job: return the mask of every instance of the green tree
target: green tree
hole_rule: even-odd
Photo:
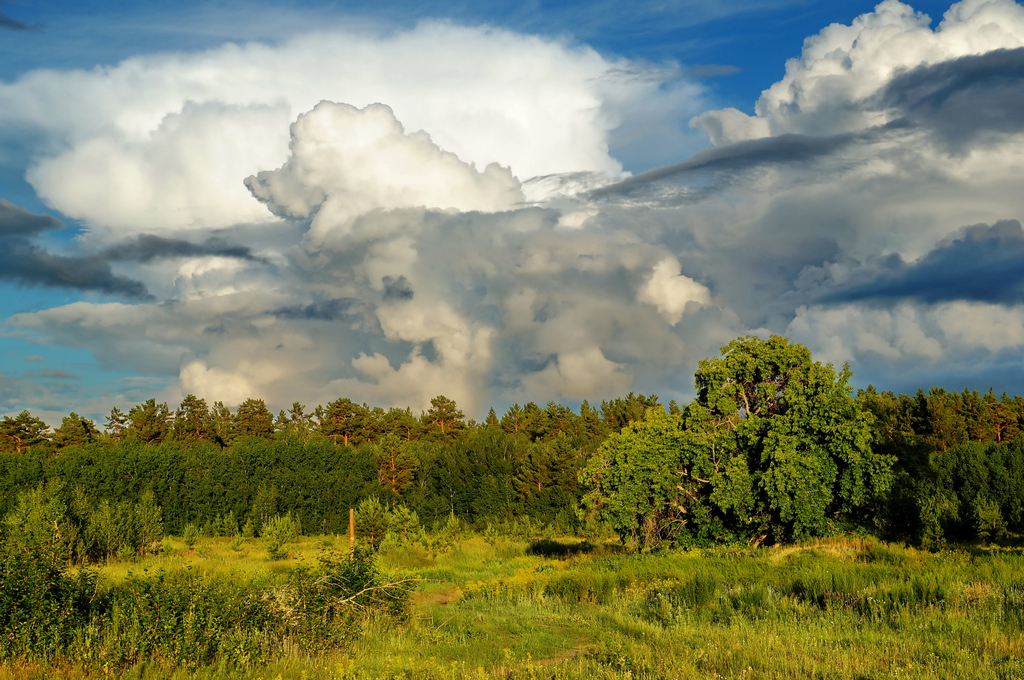
[[[0,424],[0,451],[19,453],[26,453],[31,446],[47,441],[47,432],[49,428],[41,419],[34,417],[28,410],[24,410],[13,418],[5,416]]]
[[[249,398],[240,404],[231,422],[228,436],[230,441],[245,437],[259,437],[269,439],[273,437],[274,429],[273,416],[262,399]]]
[[[752,541],[783,541],[827,533],[839,522],[862,522],[872,518],[892,479],[892,457],[875,453],[870,448],[872,417],[852,399],[847,367],[841,373],[812,360],[808,349],[777,336],[764,340],[751,336],[735,340],[722,349],[722,356],[701,361],[694,380],[698,396],[677,418],[656,407],[607,440],[580,476],[590,487],[584,505],[613,526],[621,537],[646,545],[668,540],[710,542],[744,537]]]
[[[393,407],[386,412],[382,419],[381,428],[383,432],[395,434],[405,441],[409,442],[420,437],[423,430],[423,423],[413,415],[410,409],[404,409]]]
[[[500,425],[504,431],[510,434],[515,434],[525,432],[527,424],[524,415],[523,409],[518,403],[514,403],[502,417],[500,421]]]
[[[93,422],[73,412],[63,418],[62,425],[54,432],[52,440],[58,450],[69,446],[87,444],[94,442],[99,438],[100,434]]]
[[[399,496],[407,489],[412,482],[419,462],[409,449],[409,445],[396,434],[389,433],[380,438],[373,448],[374,460],[378,470],[378,482],[384,490]]]
[[[321,427],[323,434],[331,438],[335,444],[351,445],[355,446],[364,441],[363,432],[368,409],[353,402],[347,398],[342,398],[328,404],[324,422]]]
[[[292,405],[288,412],[281,410],[277,418],[276,427],[278,431],[294,437],[303,442],[308,441],[310,435],[317,427],[313,420],[313,416],[305,413],[305,406],[296,400]]]
[[[115,442],[120,442],[125,438],[129,425],[129,418],[119,409],[115,406],[107,417],[107,421],[104,427],[106,431]]]
[[[301,531],[301,524],[289,512],[284,515],[277,515],[267,521],[261,533],[261,538],[268,553],[268,557],[273,560],[283,559],[288,556],[287,546],[297,541]]]
[[[182,402],[175,413],[173,424],[173,432],[175,440],[186,445],[192,444],[200,441],[213,442],[217,441],[212,417],[205,400],[189,394]]]
[[[359,536],[364,540],[376,551],[389,529],[389,516],[387,510],[376,497],[370,497],[360,502],[355,509],[356,529]]]
[[[157,404],[155,399],[150,399],[145,402],[131,408],[128,414],[129,425],[125,436],[135,436],[145,443],[160,443],[170,434],[170,413],[166,403]]]
[[[453,400],[449,399],[443,395],[431,399],[431,408],[423,415],[421,420],[429,433],[443,437],[452,437],[457,435],[465,428],[464,415]]]
[[[625,398],[617,398],[602,402],[601,407],[602,416],[607,427],[612,432],[617,432],[632,422],[643,420],[647,409],[658,406],[658,396],[652,394],[647,396],[630,392]]]
[[[783,540],[827,533],[835,519],[856,520],[859,513],[872,513],[891,485],[893,457],[875,453],[871,447],[872,416],[857,406],[848,383],[852,374],[847,366],[838,375],[832,366],[814,362],[808,349],[777,335],[765,340],[749,336],[735,340],[722,349],[722,356],[701,361],[694,379],[700,407],[708,409],[714,421],[739,418],[734,429],[736,448],[745,455],[756,498],[756,509],[769,514],[770,520],[762,525],[766,539]]]
[[[212,439],[220,444],[225,444],[231,441],[232,435],[232,429],[234,418],[229,408],[221,401],[215,401],[209,412],[210,422],[210,426],[212,433]]]

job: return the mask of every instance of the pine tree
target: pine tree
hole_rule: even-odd
[[[42,420],[31,415],[27,409],[14,418],[5,416],[0,426],[0,450],[7,452],[22,453],[27,452],[31,446],[47,441],[47,436],[46,432],[49,428]]]
[[[241,438],[248,437],[273,438],[274,429],[273,416],[262,399],[254,399],[250,398],[240,404],[231,422],[229,433],[229,441],[234,441]]]
[[[158,405],[154,399],[150,399],[145,402],[131,408],[128,414],[129,425],[125,436],[135,436],[145,443],[158,443],[163,441],[168,435],[170,431],[170,414],[166,403]]]
[[[463,411],[459,410],[455,402],[440,394],[431,400],[431,408],[420,418],[429,432],[436,435],[447,436],[453,436],[459,433],[465,427]]]
[[[111,411],[107,418],[107,422],[105,425],[105,430],[111,437],[115,441],[119,442],[123,440],[127,433],[129,422],[128,417],[115,406]]]
[[[182,402],[175,414],[173,426],[173,433],[176,440],[187,445],[201,441],[214,442],[215,438],[212,419],[205,400],[189,394]]]
[[[400,496],[412,482],[419,464],[417,458],[409,449],[408,444],[395,434],[389,433],[380,438],[374,449],[374,458],[378,471],[378,482],[383,489]]]
[[[62,425],[54,432],[53,441],[58,450],[69,446],[92,443],[100,437],[94,422],[80,416],[73,412],[63,418]]]
[[[501,418],[500,425],[508,434],[514,434],[524,432],[526,428],[526,422],[524,417],[523,410],[518,403],[514,403],[508,410],[505,415]]]
[[[321,428],[322,432],[333,440],[335,444],[356,445],[364,441],[363,434],[363,429],[367,414],[367,409],[358,405],[346,398],[341,398],[329,404]]]

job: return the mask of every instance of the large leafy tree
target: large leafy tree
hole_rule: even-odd
[[[848,367],[837,374],[832,366],[814,362],[808,349],[776,335],[764,340],[749,335],[724,346],[721,356],[701,361],[694,380],[698,396],[677,418],[657,408],[648,410],[644,418],[610,437],[581,476],[593,486],[585,501],[623,536],[645,544],[661,541],[709,541],[745,538],[754,542],[788,540],[823,534],[844,523],[866,521],[892,481],[892,457],[871,451],[872,417],[852,399]]]

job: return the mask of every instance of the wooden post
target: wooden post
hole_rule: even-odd
[[[350,550],[350,559],[354,559],[355,535],[355,522],[354,509],[350,507],[349,520]]]

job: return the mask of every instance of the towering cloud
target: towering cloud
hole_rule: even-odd
[[[276,47],[248,45],[197,55],[139,59],[96,73],[37,73],[0,88],[0,130],[36,125],[57,141],[38,157],[28,177],[50,204],[87,222],[89,251],[145,285],[160,301],[140,304],[83,302],[10,318],[9,324],[36,340],[86,347],[103,359],[175,375],[175,389],[233,403],[254,395],[277,405],[348,398],[420,408],[442,392],[477,415],[486,404],[528,399],[598,399],[632,389],[685,399],[695,363],[741,333],[787,333],[829,361],[853,363],[859,377],[899,389],[972,376],[1001,388],[1023,376],[1024,306],[1021,293],[1024,139],[1019,103],[1024,95],[1024,9],[1010,0],[966,0],[952,7],[934,31],[926,17],[893,0],[847,25],[832,25],[808,39],[781,81],[765,91],[752,117],[736,110],[708,111],[692,119],[714,145],[668,166],[626,177],[609,147],[613,132],[648,100],[655,111],[667,103],[651,80],[614,77],[616,63],[585,48],[499,31],[432,24],[390,36],[313,35]],[[59,90],[77,92],[79,116],[35,119],[28,113]],[[0,214],[26,235],[52,225]]]
[[[282,164],[288,156],[288,125],[323,99],[359,107],[384,102],[410,131],[426,130],[438,146],[481,168],[497,162],[521,179],[577,170],[618,175],[623,167],[609,152],[609,132],[618,127],[633,144],[651,144],[647,129],[672,130],[675,119],[699,112],[703,89],[666,69],[603,57],[589,48],[495,29],[426,22],[414,29],[383,35],[334,30],[300,36],[278,45],[231,45],[198,54],[135,57],[113,67],[89,71],[36,71],[0,88],[0,135],[36,136],[46,140],[32,159],[28,179],[49,205],[101,233],[224,228],[239,223],[269,220],[272,216],[251,198],[239,179]],[[681,134],[673,142],[687,142]]]

